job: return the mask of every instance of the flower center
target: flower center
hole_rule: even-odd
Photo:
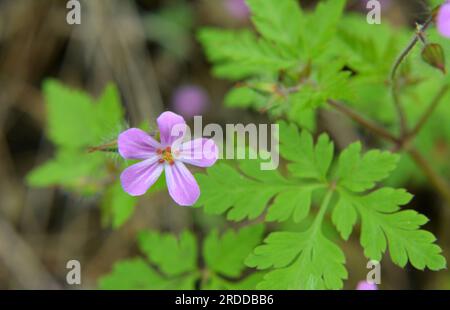
[[[159,163],[163,163],[166,162],[173,166],[174,162],[174,159],[172,154],[171,147],[167,147],[164,149],[158,149],[157,152],[161,157],[159,160]]]

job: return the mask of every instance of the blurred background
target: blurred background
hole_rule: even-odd
[[[177,232],[187,227],[195,229],[198,222],[206,222],[210,225],[224,225],[219,218],[205,218],[201,210],[190,210],[175,206],[166,193],[141,200],[132,218],[120,229],[114,231],[102,222],[98,196],[82,197],[55,187],[38,189],[29,187],[24,178],[33,168],[49,159],[54,152],[54,146],[45,137],[45,107],[41,90],[43,80],[52,77],[97,97],[110,80],[118,86],[127,114],[128,125],[133,126],[146,122],[153,122],[162,111],[171,110],[189,119],[194,115],[203,115],[206,122],[224,123],[231,122],[268,122],[264,115],[256,112],[224,108],[222,104],[224,94],[233,84],[211,77],[210,67],[195,37],[196,29],[205,25],[233,28],[249,26],[248,10],[242,0],[96,0],[82,1],[81,25],[68,25],[66,21],[66,0],[0,0],[0,289],[63,289],[96,288],[98,277],[109,272],[114,262],[136,254],[135,234],[143,228]],[[399,269],[386,260],[383,266],[383,283],[381,287],[385,289],[447,289],[450,284],[450,276],[447,271],[427,272]],[[432,204],[440,212],[429,215],[432,225],[425,227],[434,232],[443,248],[448,249],[450,245],[448,225],[435,214],[448,219],[448,212],[434,193],[426,188],[414,188],[415,200],[413,207],[422,211]],[[413,29],[414,21],[422,17],[427,8],[424,0],[382,0],[383,19],[389,19],[395,26],[408,25]],[[345,288],[354,289],[357,282],[365,278],[367,262],[356,239],[344,247],[348,261],[347,267],[351,274]],[[82,268],[82,286],[68,286],[66,282],[66,262],[72,259],[80,260]],[[365,1],[349,1],[348,10],[365,12]],[[304,7],[313,6],[315,1],[300,1]],[[326,118],[328,122],[339,122],[341,118]]]

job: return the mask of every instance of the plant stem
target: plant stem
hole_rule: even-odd
[[[118,150],[117,146],[117,142],[116,140],[99,146],[89,147],[87,150],[88,153],[91,153],[99,151],[102,152],[117,152]]]
[[[402,105],[399,93],[399,87],[397,79],[397,72],[400,66],[415,46],[423,37],[423,32],[428,28],[432,21],[432,18],[429,18],[424,25],[418,26],[417,30],[414,36],[406,47],[395,60],[390,76],[391,85],[391,89],[395,107],[396,109],[400,124],[400,132],[402,138],[406,136],[408,132],[406,115]]]
[[[450,89],[450,85],[448,84],[444,84],[439,91],[433,99],[431,103],[418,122],[408,135],[409,139],[413,138],[418,134],[429,119],[435,110],[442,100],[442,99],[448,91]]]
[[[422,26],[417,26],[419,27],[416,33],[407,46],[400,54],[394,63],[390,76],[391,81],[395,80],[396,74],[398,70],[398,69],[404,60],[411,51],[419,41],[422,34],[430,25],[433,19],[429,18]]]
[[[368,119],[352,109],[348,107],[344,104],[338,101],[329,98],[328,103],[337,110],[356,122],[373,133],[387,140],[396,144],[400,144],[400,140],[387,130],[380,125],[371,120]]]
[[[314,221],[313,226],[314,236],[320,228],[323,221],[323,219],[334,192],[334,188],[330,188],[325,195],[325,196],[320,206],[319,211]]]
[[[392,94],[397,114],[399,119],[400,125],[400,136],[403,137],[405,136],[408,130],[406,114],[403,108],[400,97],[399,92],[399,87],[397,83],[396,79],[392,81]]]
[[[395,144],[401,148],[405,148],[406,143],[408,139],[405,137],[399,139],[382,127],[374,122],[365,118],[357,112],[349,108],[340,102],[331,99],[327,102],[333,107],[356,122],[376,135]],[[421,169],[431,183],[437,190],[450,207],[450,185],[438,174],[434,170],[427,160],[422,155],[418,150],[413,147],[409,147],[407,151],[420,169]]]
[[[435,172],[430,164],[416,148],[412,148],[408,150],[408,152],[412,158],[421,169],[435,188],[437,189],[443,198],[444,198],[448,205],[450,205],[450,187],[448,183],[440,175]]]

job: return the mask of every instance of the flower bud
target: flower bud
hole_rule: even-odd
[[[429,64],[434,67],[440,70],[445,74],[446,73],[445,62],[445,56],[444,51],[441,45],[439,44],[433,43],[429,43],[431,44],[426,44],[422,52],[422,59]]]

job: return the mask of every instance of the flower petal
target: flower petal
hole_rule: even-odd
[[[196,202],[199,197],[200,193],[200,189],[195,179],[191,173],[182,162],[177,161],[172,165],[166,164],[165,166],[166,180],[169,192],[169,193],[176,203],[182,206],[192,206]]]
[[[142,130],[135,128],[131,128],[121,133],[118,138],[118,149],[121,156],[126,159],[147,159],[155,155],[156,149],[161,147],[159,143],[148,134]]]
[[[121,183],[123,188],[126,192],[132,196],[140,196],[146,193],[149,188],[155,183],[161,174],[163,170],[163,165],[158,162],[160,156],[154,156],[151,158],[143,161],[139,163],[133,165],[124,170],[121,175]]]
[[[377,285],[373,283],[374,284],[369,283],[366,281],[360,281],[357,286],[356,290],[378,290],[378,289]]]
[[[183,143],[178,150],[179,154],[176,154],[176,159],[186,163],[201,167],[210,167],[215,163],[218,158],[218,148],[213,139],[199,138]]]
[[[186,130],[186,125],[185,120],[181,116],[169,111],[164,112],[158,117],[157,122],[160,133],[160,138],[162,146],[172,146],[173,142],[183,137]]]
[[[437,27],[439,32],[444,36],[450,38],[450,3],[447,3],[442,5],[439,11],[437,18]]]

